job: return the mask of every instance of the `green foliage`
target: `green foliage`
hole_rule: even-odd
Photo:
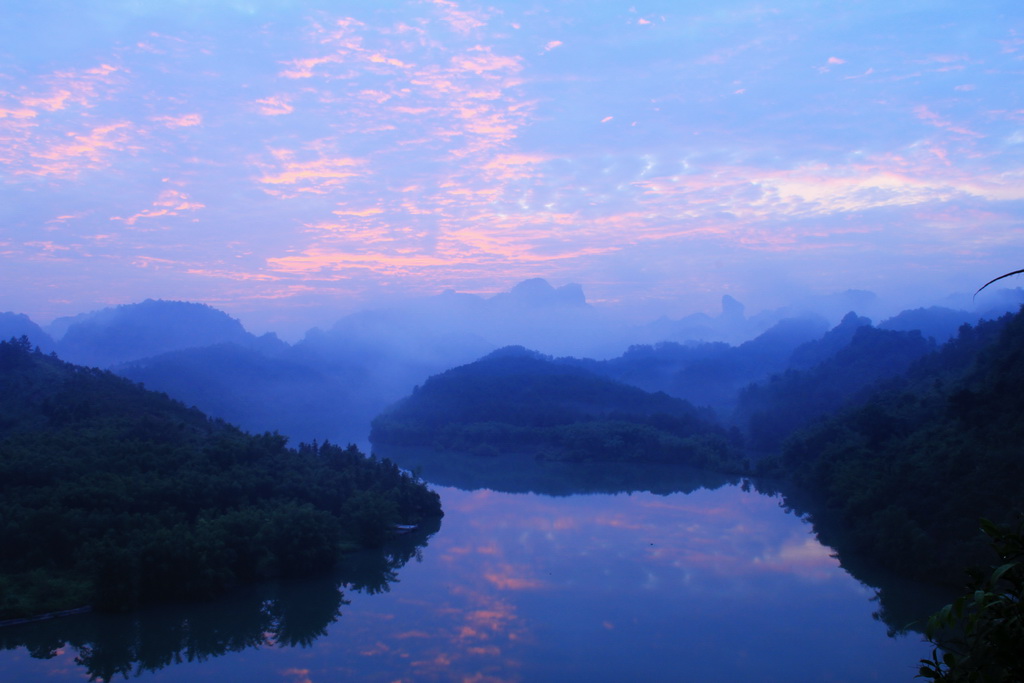
[[[982,521],[983,529],[998,557],[998,563],[988,576],[976,575],[969,591],[935,615],[929,622],[929,639],[937,646],[930,660],[921,660],[919,677],[937,681],[947,681],[951,683],[1015,683],[1024,680],[1024,599],[1024,515],[1014,527],[1000,527],[987,520]],[[940,658],[939,647],[945,651]]]
[[[156,600],[202,599],[218,595],[240,582],[321,571],[337,563],[345,546],[379,544],[394,523],[415,523],[440,514],[439,497],[391,462],[366,457],[353,446],[344,448],[328,443],[287,448],[285,437],[275,433],[251,435],[109,373],[72,365],[30,349],[23,339],[0,344],[0,619],[90,604],[102,609],[127,609]]]
[[[799,432],[786,442],[780,459],[762,469],[765,473],[784,474],[805,490],[815,492],[817,503],[839,517],[849,549],[863,552],[887,567],[912,578],[958,584],[966,567],[983,564],[988,549],[975,532],[972,521],[984,516],[1002,525],[1011,522],[1024,500],[1024,464],[1020,444],[1024,442],[1024,395],[1019,390],[1024,380],[1024,315],[1018,314],[974,326],[963,326],[958,337],[913,365],[904,376],[861,403]]]
[[[772,376],[768,381],[748,386],[739,395],[737,418],[747,424],[752,447],[766,451],[777,451],[786,437],[797,429],[856,400],[867,398],[867,390],[881,380],[901,374],[916,360],[934,349],[934,345],[923,338],[919,332],[901,332],[877,329],[863,324],[853,334],[848,344],[812,368],[804,370],[794,369]]]
[[[725,431],[714,423],[711,414],[663,393],[651,393],[597,375],[579,366],[560,362],[520,349],[507,349],[478,361],[431,378],[408,398],[374,420],[370,439],[377,445],[400,446],[433,445],[436,449],[484,455],[532,452],[547,460],[584,461],[671,462],[732,472],[745,472],[746,463]]]

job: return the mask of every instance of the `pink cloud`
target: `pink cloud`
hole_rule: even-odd
[[[97,126],[84,133],[66,133],[67,141],[52,142],[32,151],[27,167],[16,169],[15,174],[70,177],[78,174],[85,170],[98,170],[110,165],[112,153],[132,150],[131,142],[136,131],[130,122],[122,121],[105,125]]]
[[[306,250],[301,255],[268,258],[267,263],[272,269],[283,272],[309,275],[327,271],[340,271],[350,268],[364,268],[380,272],[391,273],[417,268],[451,265],[450,260],[423,254],[411,254],[407,255],[397,254],[371,253],[359,254],[313,248]]]
[[[264,115],[271,116],[285,115],[294,112],[294,107],[290,104],[288,96],[277,95],[258,100],[256,101],[259,106],[259,112]]]
[[[521,58],[505,56],[494,54],[489,47],[476,46],[467,53],[457,55],[452,58],[452,64],[456,69],[481,74],[489,72],[500,71],[519,72],[523,67]]]
[[[340,210],[342,209],[332,211],[335,215],[344,216],[366,217],[376,215],[383,213],[383,209],[377,207],[367,208],[368,209],[354,210],[349,209],[345,210]]]
[[[979,138],[984,137],[984,135],[963,127],[956,125],[932,111],[925,105],[920,105],[914,108],[915,115],[921,120],[935,127],[959,134]]]
[[[112,217],[111,220],[123,221],[127,226],[135,226],[139,220],[181,215],[184,212],[190,212],[205,208],[204,204],[192,201],[183,192],[173,189],[166,189],[160,193],[159,197],[152,203],[154,208],[144,210],[126,218]]]
[[[360,175],[359,168],[365,164],[362,160],[346,157],[328,157],[322,155],[314,159],[302,161],[295,159],[296,153],[285,149],[275,149],[270,152],[276,161],[262,165],[266,172],[256,179],[259,183],[272,186],[298,186],[299,191],[324,193],[337,186],[347,179]]]
[[[529,176],[536,172],[538,166],[548,160],[548,156],[536,154],[510,153],[506,154],[497,154],[482,164],[481,168],[504,181],[514,180]]]
[[[32,108],[40,108],[51,112],[65,109],[72,104],[88,108],[95,106],[97,100],[111,97],[122,83],[114,76],[124,70],[105,63],[97,67],[81,70],[58,71],[42,79],[43,84],[49,84],[49,91],[45,94],[23,94],[21,101],[24,106]]]
[[[403,62],[397,58],[387,57],[378,53],[369,55],[368,60],[373,63],[380,64],[385,64],[402,68],[410,68],[409,64]]]
[[[26,108],[16,109],[10,109],[0,108],[0,118],[25,119],[30,119],[36,117],[37,113],[35,110]]]
[[[193,113],[174,116],[162,116],[154,117],[152,120],[169,128],[195,127],[201,125],[203,121],[202,115],[198,113]]]
[[[35,107],[42,108],[48,111],[56,111],[64,108],[68,100],[72,98],[72,93],[67,90],[59,90],[46,96],[32,97],[26,97],[22,99],[22,104],[28,107]]]
[[[292,60],[286,63],[292,67],[279,73],[280,77],[292,79],[307,79],[314,77],[314,70],[321,65],[335,63],[341,61],[340,57],[333,55],[327,56]]]
[[[479,13],[474,14],[460,9],[457,3],[447,0],[427,0],[440,10],[441,17],[457,32],[463,34],[467,34],[476,29],[484,26],[486,17]]]

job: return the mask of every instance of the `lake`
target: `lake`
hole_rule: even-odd
[[[248,587],[217,603],[159,608],[128,616],[82,615],[0,630],[0,681],[71,681],[134,678],[149,681],[275,681],[286,683],[352,681],[911,681],[930,648],[916,631],[890,638],[875,589],[852,577],[815,537],[811,525],[782,507],[780,499],[724,477],[661,468],[640,479],[625,469],[554,465],[538,477],[495,461],[478,463],[477,473],[424,472],[441,494],[446,515],[438,527],[401,536],[383,553],[359,553],[337,576]],[[901,624],[937,606],[935,593],[895,581],[883,590],[891,597],[886,619]]]

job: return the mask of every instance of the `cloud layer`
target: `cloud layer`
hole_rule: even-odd
[[[1024,64],[1024,12],[1010,4],[971,8],[860,3],[837,14],[790,1],[771,6],[740,1],[690,9],[671,3],[566,3],[386,2],[340,10],[334,3],[135,3],[83,2],[60,7],[15,0],[0,36],[0,246],[4,307],[46,318],[97,305],[157,297],[201,300],[241,313],[277,303],[279,321],[302,309],[350,310],[377,297],[442,291],[498,292],[529,276],[582,283],[592,300],[610,305],[661,301],[675,315],[708,306],[726,292],[757,305],[776,305],[792,293],[861,288],[889,293],[967,288],[1021,264],[1024,112],[1014,91]]]

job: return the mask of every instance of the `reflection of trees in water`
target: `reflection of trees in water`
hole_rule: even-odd
[[[131,677],[184,662],[199,662],[228,653],[266,646],[309,647],[342,615],[343,589],[374,594],[388,591],[400,568],[419,555],[429,536],[440,528],[440,519],[432,521],[432,526],[396,538],[382,549],[352,553],[341,569],[330,576],[313,579],[284,581],[244,587],[224,599],[208,603],[164,606],[127,615],[80,615],[0,629],[0,649],[24,648],[36,659],[54,658],[60,649],[70,647],[76,651],[75,661],[86,670],[90,681],[109,681],[119,677]]]
[[[542,461],[529,454],[488,456],[450,453],[438,450],[388,447],[376,452],[409,469],[416,469],[432,484],[468,490],[488,489],[510,493],[528,492],[552,496],[563,496],[584,493],[621,493],[635,491],[648,491],[657,495],[692,492],[702,488],[712,490],[728,484],[739,484],[745,492],[754,489],[760,494],[781,497],[783,509],[811,522],[819,542],[835,551],[841,567],[854,578],[875,591],[875,618],[886,625],[891,636],[923,632],[929,615],[956,597],[946,589],[902,578],[873,564],[861,554],[852,550],[853,540],[836,518],[812,496],[781,480],[748,479],[690,468],[652,463],[641,464],[588,462],[574,463]]]
[[[836,514],[810,493],[785,482],[756,480],[756,491],[766,495],[780,495],[783,500],[782,507],[787,512],[803,518],[812,524],[816,537],[821,544],[833,550],[841,568],[861,583],[875,591],[872,601],[878,605],[872,616],[886,625],[890,638],[913,633],[923,634],[929,617],[954,597],[955,593],[945,586],[926,584],[899,576],[873,562],[863,554],[854,550],[855,542]]]
[[[452,487],[468,491],[486,489],[509,493],[533,493],[551,496],[566,496],[584,493],[622,493],[646,491],[659,495],[689,493],[702,488],[713,490],[725,485],[739,483],[740,476],[722,474],[680,465],[662,463],[582,462],[548,461],[529,453],[515,454],[478,455],[440,451],[428,448],[392,447],[375,449],[378,456],[387,458],[407,469],[416,471],[428,482],[435,485]]]

